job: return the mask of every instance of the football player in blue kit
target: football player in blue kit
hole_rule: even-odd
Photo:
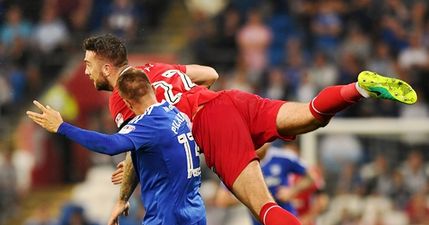
[[[201,184],[199,153],[198,148],[194,141],[188,122],[176,108],[166,102],[158,103],[150,83],[143,71],[130,68],[130,70],[136,70],[120,77],[118,81],[118,88],[121,96],[137,116],[133,119],[116,134],[108,135],[92,131],[81,129],[63,121],[60,113],[48,106],[44,106],[35,100],[34,103],[43,113],[27,111],[28,117],[50,132],[61,134],[87,148],[92,151],[110,155],[114,155],[128,151],[134,152],[134,164],[141,186],[142,199],[146,212],[143,222],[144,225],[205,225],[206,221],[204,204],[198,190]],[[109,224],[118,224],[118,216],[129,209],[127,202],[119,199],[115,210],[119,211],[110,219]]]
[[[271,193],[278,204],[284,209],[296,216],[298,216],[295,208],[291,202],[292,198],[296,197],[299,193],[310,187],[314,182],[308,172],[306,166],[302,163],[297,154],[299,148],[294,144],[288,144],[287,146],[277,147],[272,146],[266,149],[266,154],[261,161],[261,167],[265,181]],[[290,175],[298,175],[304,177],[295,184],[290,184]],[[252,217],[253,225],[260,225],[261,223],[256,220]],[[282,142],[278,142],[283,144]]]

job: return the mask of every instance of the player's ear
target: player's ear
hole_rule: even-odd
[[[107,63],[103,65],[102,68],[103,75],[107,77],[108,76],[112,73],[111,72],[112,69],[110,64]]]

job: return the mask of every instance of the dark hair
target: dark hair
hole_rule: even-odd
[[[127,53],[126,47],[122,41],[118,38],[110,34],[104,34],[106,35],[95,36],[87,38],[83,42],[83,50],[88,51],[93,51],[99,56],[111,62],[114,66],[119,67],[123,66],[128,64]]]
[[[130,68],[125,71],[119,77],[117,83],[118,90],[120,95],[125,99],[130,100],[137,101],[143,96],[151,92],[152,91],[152,87],[148,78],[146,74],[141,70]]]

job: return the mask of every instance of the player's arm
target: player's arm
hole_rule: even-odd
[[[217,72],[214,68],[207,66],[192,64],[190,65],[186,65],[186,73],[193,83],[204,86],[209,87],[219,78],[219,76]]]
[[[128,138],[124,135],[118,134],[108,135],[92,131],[79,128],[65,122],[63,122],[59,127],[57,133],[61,134],[85,147],[90,150],[96,152],[109,155],[114,155],[128,151],[135,148],[133,142]]]
[[[132,158],[130,153],[128,154],[127,154],[125,159],[124,162],[124,172],[122,181],[120,189],[119,200],[122,201],[128,201],[134,190],[139,182],[139,180],[133,166]]]
[[[53,133],[59,133],[89,149],[89,150],[109,155],[113,155],[128,151],[135,148],[134,143],[128,138],[123,135],[119,134],[108,135],[79,128],[65,122],[63,120],[59,112],[54,110],[48,106],[45,107],[35,100],[33,103],[43,112],[39,113],[28,111],[27,112],[28,117],[45,129]]]
[[[291,170],[294,173],[301,176],[301,178],[294,184],[288,187],[285,187],[281,186],[278,190],[276,194],[276,197],[282,201],[288,201],[290,200],[309,187],[314,184],[314,180],[313,179],[308,172],[306,167],[300,162],[298,158],[297,159],[289,161]]]
[[[129,204],[128,201],[135,189],[139,181],[136,174],[133,166],[131,154],[128,153],[124,162],[124,168],[123,166],[124,171],[123,175],[122,182],[120,189],[119,197],[111,214],[108,225],[114,225],[118,224],[118,219],[121,214],[127,215],[128,213]]]
[[[294,184],[289,187],[281,187],[279,188],[277,194],[276,192],[276,197],[282,201],[289,201],[303,191],[310,187],[314,182],[311,176],[307,173],[304,176],[299,179],[297,183]]]

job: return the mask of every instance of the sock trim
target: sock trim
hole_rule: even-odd
[[[280,206],[276,204],[277,205],[270,206],[265,212],[263,218],[263,222],[262,220],[263,224],[267,224],[265,222],[267,214],[268,214],[269,210],[270,210],[276,207],[281,208]]]
[[[331,114],[329,113],[325,113],[321,112],[315,108],[314,104],[314,100],[318,97],[315,97],[311,102],[311,108],[317,113],[324,116],[334,116],[335,114],[336,113]]]
[[[368,92],[369,91],[367,91],[361,87],[359,86],[358,82],[355,82],[355,85],[356,89],[359,93],[361,95],[365,98],[369,98],[370,96]]]

